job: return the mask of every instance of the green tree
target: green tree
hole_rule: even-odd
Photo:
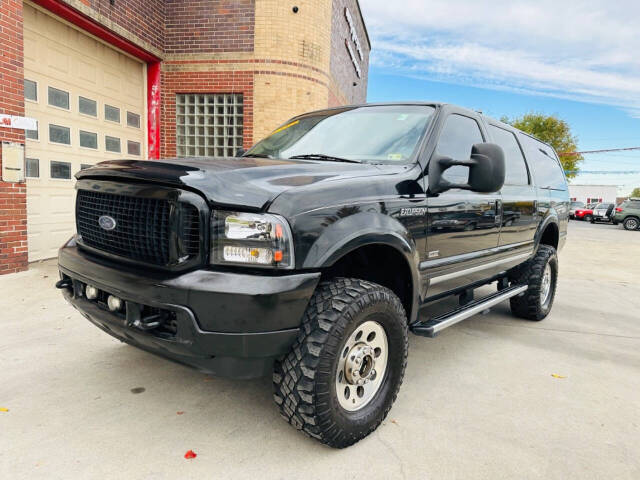
[[[640,187],[638,187],[633,190],[630,196],[636,198],[640,198]]]
[[[577,143],[577,139],[571,132],[571,128],[567,122],[553,115],[550,116],[539,113],[529,113],[514,119],[503,117],[501,120],[523,131],[528,133],[549,144],[558,152],[560,160],[568,178],[574,178],[579,170],[579,165],[583,160],[582,155],[562,155],[562,153],[574,152],[578,151]]]

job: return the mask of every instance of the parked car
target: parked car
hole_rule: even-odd
[[[580,201],[573,201],[575,202],[571,202],[569,212],[569,218],[571,219],[575,219],[575,213],[577,209],[585,208],[585,203]]]
[[[469,110],[445,104],[402,103],[341,107],[296,116],[238,158],[196,158],[165,161],[111,160],[77,173],[76,234],[59,251],[60,288],[65,298],[93,324],[123,342],[220,376],[248,378],[272,374],[275,401],[283,417],[295,428],[332,447],[348,447],[373,432],[387,416],[402,383],[408,356],[408,332],[428,337],[507,299],[515,316],[539,322],[551,312],[559,273],[557,251],[565,243],[568,223],[569,191],[562,167],[552,147],[508,125]],[[443,299],[457,299],[454,310],[437,314],[431,306]],[[474,298],[478,286],[496,284],[497,292]]]
[[[583,208],[577,208],[574,214],[575,219],[580,220],[590,221],[593,215],[593,208],[598,204],[590,203],[592,204],[588,204]]]
[[[590,221],[591,223],[604,222],[608,222],[613,221],[614,224],[618,223],[613,220],[612,215],[614,210],[615,204],[611,203],[600,203],[594,207],[592,211],[592,215]]]
[[[622,223],[626,230],[636,230],[640,229],[640,198],[631,198],[624,202],[618,207],[615,208],[613,219],[617,223]]]

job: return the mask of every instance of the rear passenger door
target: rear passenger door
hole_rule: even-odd
[[[510,130],[494,124],[489,124],[489,132],[492,142],[501,146],[505,154],[506,173],[504,186],[501,191],[502,195],[501,230],[499,240],[499,246],[510,246],[514,249],[526,249],[532,246],[537,223],[536,218],[537,199],[535,189],[532,183],[522,150],[515,134]]]

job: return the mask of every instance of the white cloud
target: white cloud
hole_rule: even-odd
[[[361,4],[373,43],[372,64],[405,75],[466,84],[620,106],[634,116],[640,116],[640,64],[637,59],[640,46],[637,21],[640,17],[640,3],[636,0],[563,0],[539,0],[535,2],[518,0],[407,0],[395,3],[381,0],[362,0]]]

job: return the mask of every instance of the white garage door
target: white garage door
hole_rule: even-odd
[[[127,158],[140,159],[146,157],[145,124],[145,91],[146,65],[88,35],[37,7],[25,3],[24,12],[25,101],[26,115],[38,119],[38,132],[28,132],[26,143],[27,207],[29,261],[55,257],[58,249],[75,231],[74,210],[74,174],[81,169],[107,159]]]

